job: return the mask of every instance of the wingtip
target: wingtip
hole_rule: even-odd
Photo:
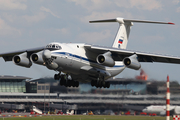
[[[169,22],[168,23],[168,24],[175,25],[175,23]]]

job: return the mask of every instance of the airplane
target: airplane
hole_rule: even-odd
[[[149,53],[126,50],[127,42],[128,44],[128,39],[130,32],[131,26],[133,26],[133,22],[146,23],[167,24],[174,25],[174,23],[168,22],[159,22],[143,20],[134,20],[126,19],[118,17],[114,19],[100,20],[89,21],[90,23],[109,22],[115,22],[119,23],[119,28],[117,34],[113,43],[112,47],[107,47],[88,44],[82,43],[62,43],[54,42],[50,43],[45,47],[36,48],[17,51],[5,53],[1,53],[0,55],[5,61],[5,62],[9,61],[13,61],[16,65],[29,68],[32,66],[32,63],[38,64],[46,67],[51,70],[57,71],[59,73],[54,75],[54,80],[60,80],[60,85],[68,87],[78,87],[80,82],[90,82],[92,86],[99,88],[110,88],[110,83],[106,81],[108,79],[117,75],[122,72],[126,67],[131,69],[138,70],[142,67],[141,66],[140,62],[152,62],[173,63],[180,64],[180,57],[175,57],[166,55],[154,54]],[[65,74],[60,74],[63,72]]]
[[[143,112],[150,113],[155,113],[159,115],[163,115],[162,116],[166,115],[166,106],[164,105],[150,105],[152,106],[148,106],[142,110]],[[170,113],[171,115],[175,114],[176,115],[180,115],[180,106],[174,106],[170,105]]]

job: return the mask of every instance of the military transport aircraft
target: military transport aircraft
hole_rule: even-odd
[[[141,66],[140,62],[154,62],[173,63],[180,64],[180,57],[176,57],[164,55],[147,53],[134,51],[126,50],[126,46],[127,46],[130,29],[133,24],[132,22],[148,23],[167,24],[175,24],[168,22],[160,22],[137,20],[132,20],[120,18],[114,19],[90,21],[90,23],[101,22],[118,22],[120,27],[119,28],[112,47],[106,47],[93,45],[89,44],[69,43],[61,43],[53,42],[44,47],[37,48],[17,51],[13,52],[5,53],[1,53],[0,56],[6,61],[13,61],[17,65],[24,67],[30,68],[33,63],[37,64],[42,65],[48,68],[48,69],[57,71],[59,73],[54,75],[54,80],[60,80],[60,85],[63,85],[67,87],[79,87],[79,82],[91,82],[92,86],[108,88],[110,87],[110,83],[105,81],[108,79],[115,76],[122,72],[126,67],[131,69],[140,70]],[[61,72],[66,73],[61,75]]]

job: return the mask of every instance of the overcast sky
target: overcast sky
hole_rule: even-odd
[[[166,55],[180,56],[180,0],[0,0],[0,49],[0,53],[44,46],[51,42],[57,42],[70,43],[70,42],[94,44],[104,46],[112,46],[118,27],[118,23],[89,23],[90,20],[105,19],[112,19],[119,17],[130,19],[150,20],[157,21],[174,22],[176,25],[168,25],[146,24],[135,23],[132,27],[127,48],[127,49],[153,53],[168,54]],[[0,62],[0,75],[10,75],[25,76],[33,78],[47,77],[45,76],[53,77],[56,72],[49,70],[45,67],[34,64],[30,69],[17,66],[12,62],[5,63],[1,57]],[[143,63],[142,67],[149,76],[149,79],[165,80],[167,75],[169,75],[171,80],[178,80],[180,83],[180,65],[176,64],[150,63]],[[126,68],[118,77],[133,78],[141,72]]]

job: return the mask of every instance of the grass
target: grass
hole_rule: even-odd
[[[87,115],[78,115],[66,116],[62,115],[64,116],[45,116],[39,117],[41,116],[33,117],[10,117],[0,118],[0,120],[165,120],[166,118],[167,117],[153,116],[119,116],[103,115],[95,115],[91,116]],[[173,120],[172,116],[171,119],[172,120]]]

